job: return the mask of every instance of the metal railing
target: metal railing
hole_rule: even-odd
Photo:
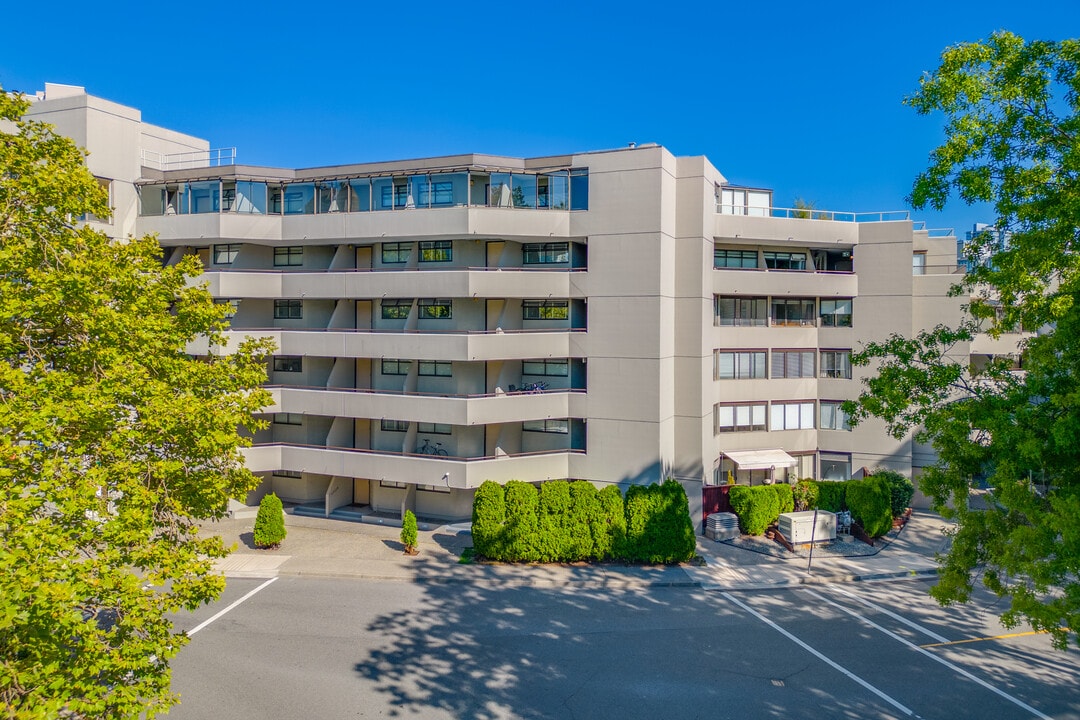
[[[577,388],[548,388],[541,391],[517,391],[513,392],[506,390],[500,393],[471,393],[461,394],[369,388],[352,388],[317,386],[307,386],[276,384],[269,384],[261,386],[266,389],[293,390],[327,392],[336,392],[403,397],[469,399],[542,395],[552,396],[553,395],[586,394],[588,390]]]
[[[163,170],[193,169],[234,165],[236,156],[236,147],[230,147],[196,151],[191,151],[167,154],[144,149],[141,153],[141,164],[145,167]]]
[[[726,215],[736,215],[796,219],[825,220],[860,223],[865,222],[885,222],[910,220],[910,212],[905,210],[868,212],[820,210],[813,208],[753,207],[717,203],[717,212]]]
[[[263,443],[253,443],[250,448],[273,447],[279,447],[286,448],[290,447],[343,452],[359,454],[380,455],[413,458],[425,458],[437,461],[473,462],[477,461],[500,460],[508,458],[542,457],[547,456],[554,457],[565,454],[586,454],[586,450],[571,448],[550,450],[507,453],[498,455],[462,456],[449,455],[445,456],[433,456],[429,454],[413,452],[364,448],[356,448],[337,446],[282,442],[276,441]]]

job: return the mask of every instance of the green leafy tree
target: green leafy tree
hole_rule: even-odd
[[[944,604],[969,600],[977,578],[1009,603],[1001,619],[1009,627],[1024,621],[1051,634],[1057,648],[1080,640],[1080,418],[1080,161],[1080,40],[1028,42],[1006,31],[982,41],[951,46],[942,55],[940,68],[922,78],[919,90],[905,101],[920,114],[943,113],[946,141],[931,153],[929,168],[918,176],[909,199],[914,206],[941,209],[954,194],[967,203],[988,202],[995,208],[995,228],[1009,239],[1003,249],[991,233],[981,234],[965,249],[974,266],[953,291],[970,297],[971,320],[956,328],[939,327],[911,339],[895,337],[868,346],[852,360],[860,364],[880,363],[858,403],[847,405],[854,418],[881,417],[897,438],[915,428],[917,440],[932,442],[940,460],[920,475],[920,486],[941,513],[956,520],[956,530],[932,595]],[[1024,346],[1024,375],[1015,374],[1002,359],[974,372],[954,354],[980,330],[995,336],[1024,327],[1043,329]],[[993,489],[987,508],[969,509],[971,477],[984,476]]]
[[[418,533],[417,520],[415,514],[410,510],[406,510],[403,518],[402,527],[400,534],[400,540],[404,546],[405,552],[410,554],[414,553],[417,548],[418,542]]]
[[[82,151],[42,123],[21,120],[29,105],[24,98],[0,92],[0,610],[0,696],[6,718],[151,718],[171,706],[169,662],[187,640],[173,631],[168,615],[216,599],[225,585],[212,563],[227,553],[219,537],[200,538],[196,519],[223,517],[228,497],[243,497],[257,481],[242,465],[240,428],[257,429],[252,415],[270,402],[264,383],[266,345],[245,343],[235,354],[196,359],[186,354],[189,342],[204,336],[219,347],[225,309],[188,281],[202,271],[195,257],[165,268],[153,237],[116,242],[71,220],[86,215],[109,216],[106,195],[86,168]]]
[[[261,499],[253,530],[253,541],[256,547],[263,548],[277,548],[285,538],[287,533],[284,521],[283,505],[280,499],[273,493],[269,493]]]

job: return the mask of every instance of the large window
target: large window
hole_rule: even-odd
[[[399,264],[407,262],[412,248],[412,243],[408,242],[383,242],[381,245],[381,255],[382,263],[387,264]]]
[[[273,417],[273,424],[290,425],[302,425],[303,415],[298,413],[275,413]]]
[[[569,318],[569,308],[568,301],[562,300],[547,300],[543,301],[535,300],[522,300],[522,316],[524,320],[564,320]]]
[[[743,379],[766,378],[766,354],[765,350],[745,351],[725,351],[717,350],[714,354],[714,371],[716,379]]]
[[[826,452],[820,452],[821,480],[844,481],[851,479],[851,454]]]
[[[522,361],[522,374],[536,376],[568,376],[569,362],[565,359],[542,359],[538,360],[526,360]]]
[[[850,356],[850,350],[821,350],[821,377],[832,378],[850,379],[852,376]]]
[[[927,255],[925,251],[918,251],[913,253],[912,260],[912,275],[926,275],[926,261]]]
[[[411,360],[391,359],[382,359],[381,364],[381,374],[386,375],[405,376],[410,372]]]
[[[570,210],[588,210],[589,202],[589,174],[587,169],[572,169],[570,172]]]
[[[569,430],[569,424],[568,419],[547,419],[543,420],[524,421],[522,424],[522,431],[562,434],[568,434]]]
[[[778,403],[774,402],[771,407],[770,430],[774,431],[800,429],[814,429],[814,402],[806,402]]]
[[[806,270],[806,253],[765,251],[763,254],[766,268],[774,270]]]
[[[288,215],[305,214],[313,214],[315,210],[315,183],[298,183],[284,185],[284,214]]]
[[[717,324],[723,326],[766,326],[768,322],[767,298],[760,297],[716,296],[716,312]]]
[[[413,301],[409,299],[385,299],[381,301],[381,315],[382,319],[407,319],[412,307]]]
[[[773,297],[771,307],[771,324],[777,326],[811,326],[816,325],[816,301],[812,298],[779,298]]]
[[[388,432],[407,432],[409,428],[409,421],[395,420],[382,419],[380,423],[380,430]]]
[[[216,244],[213,246],[214,252],[214,264],[219,265],[231,265],[235,260],[241,248],[241,244],[236,243],[230,244]]]
[[[821,323],[823,327],[852,327],[852,299],[850,298],[827,300],[823,298],[820,302],[820,311]]]
[[[849,431],[851,430],[846,413],[843,412],[841,401],[828,401],[822,400],[820,403],[820,429]]]
[[[418,375],[423,376],[452,377],[452,364],[448,361],[429,361],[421,360],[418,364]]]
[[[419,318],[424,319],[452,319],[452,301],[449,299],[432,299],[419,299],[418,306]]]
[[[815,377],[815,350],[773,350],[771,354],[771,368],[770,377],[774,379],[785,378],[810,378]]]
[[[755,250],[742,250],[714,249],[714,268],[758,268],[758,252]]]
[[[450,262],[452,259],[452,241],[448,240],[440,240],[438,241],[421,241],[419,244],[419,262]]]
[[[450,424],[432,423],[421,423],[423,422],[417,424],[417,432],[421,433],[429,434],[452,435],[452,427]]]
[[[274,300],[274,319],[302,319],[303,315],[303,300]]]
[[[273,264],[278,267],[283,266],[299,266],[303,265],[303,246],[289,246],[285,247],[278,247],[274,248],[274,253]]]
[[[569,242],[549,242],[547,243],[527,243],[523,245],[523,264],[557,264],[569,262]]]
[[[715,432],[719,433],[743,431],[764,431],[766,427],[766,403],[753,403],[751,404],[719,404],[715,406]]]
[[[297,373],[302,372],[302,356],[275,356],[273,364],[274,371],[279,372],[290,372]]]

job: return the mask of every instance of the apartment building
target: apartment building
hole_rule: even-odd
[[[946,295],[957,269],[955,237],[929,232],[902,212],[861,214],[779,209],[770,191],[731,184],[705,157],[676,157],[658,144],[527,159],[476,154],[295,169],[240,165],[231,151],[212,151],[207,141],[142,123],[140,111],[87,95],[82,88],[48,85],[29,111],[89,149],[88,167],[111,191],[114,215],[91,223],[116,237],[156,232],[168,264],[193,253],[203,261],[205,282],[216,299],[231,306],[230,348],[244,336],[272,337],[278,349],[268,369],[274,405],[265,409],[271,426],[254,437],[246,462],[264,481],[247,503],[270,491],[319,515],[404,512],[446,521],[469,518],[474,489],[485,481],[570,479],[625,486],[673,477],[685,485],[695,513],[706,488],[731,481],[756,483],[806,477],[848,479],[865,468],[890,467],[911,474],[933,459],[928,449],[888,437],[876,421],[849,428],[839,402],[857,396],[863,369],[851,367],[850,354],[865,342],[960,320],[963,300]]]

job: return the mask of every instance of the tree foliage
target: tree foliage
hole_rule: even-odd
[[[87,213],[108,217],[107,196],[86,168],[82,151],[41,123],[20,120],[28,106],[23,98],[0,92],[0,696],[8,718],[152,718],[172,705],[168,664],[187,639],[173,632],[167,615],[217,598],[224,585],[212,562],[226,554],[220,538],[199,538],[196,519],[222,517],[228,497],[242,497],[256,482],[241,463],[239,428],[256,428],[252,415],[269,402],[263,390],[265,345],[247,344],[234,354],[201,360],[187,355],[187,343],[202,335],[219,341],[225,315],[205,290],[188,282],[202,271],[195,258],[164,268],[153,237],[116,242],[71,220]]]
[[[984,41],[957,45],[944,51],[939,69],[923,77],[919,90],[905,101],[920,114],[944,113],[946,141],[931,153],[929,168],[917,177],[910,198],[913,206],[941,209],[954,194],[967,203],[992,202],[996,215],[994,227],[1008,239],[1004,248],[990,232],[980,235],[965,249],[974,266],[953,291],[970,297],[971,321],[958,328],[937,328],[912,339],[896,337],[869,345],[852,362],[880,364],[857,404],[847,404],[855,419],[882,417],[897,438],[915,428],[917,440],[933,443],[940,460],[921,474],[920,485],[941,512],[958,523],[933,596],[944,604],[969,600],[978,575],[986,586],[1010,603],[1002,618],[1007,627],[1025,621],[1052,634],[1055,646],[1065,648],[1070,637],[1080,643],[1080,362],[1080,52],[1080,41],[1029,42],[1003,31]],[[1023,374],[1010,372],[1009,362],[1001,358],[976,371],[966,365],[964,346],[981,330],[995,336],[1023,328],[1041,328],[1039,335],[1025,341]],[[968,509],[971,477],[984,476],[992,489],[986,509]]]

